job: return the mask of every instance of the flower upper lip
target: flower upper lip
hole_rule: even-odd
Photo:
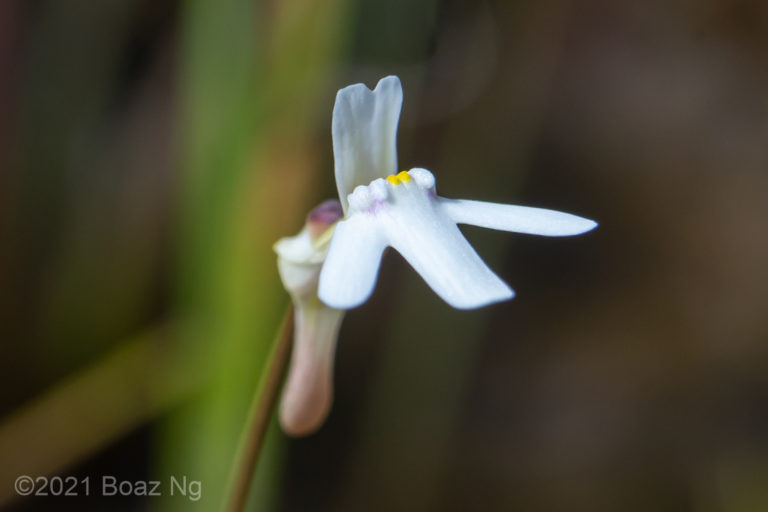
[[[384,177],[398,170],[397,160],[396,135],[403,97],[402,87],[397,76],[389,76],[380,80],[373,92],[363,84],[350,85],[338,91],[333,111],[332,132],[336,182],[340,201],[346,214],[348,207],[348,195],[359,185],[367,186],[375,179]]]
[[[336,226],[320,276],[318,293],[321,300],[333,308],[348,309],[358,306],[367,300],[374,288],[383,251],[390,246],[400,252],[433,290],[453,307],[469,309],[514,297],[514,292],[487,267],[458,229],[456,224],[469,224],[500,230],[551,236],[576,235],[593,229],[598,223],[571,214],[545,209],[468,200],[456,200],[439,197],[436,192],[434,175],[426,169],[416,168],[395,174],[397,167],[396,135],[403,95],[399,78],[390,76],[380,80],[373,92],[361,83],[347,87],[337,93],[332,126],[336,183],[345,217]]]

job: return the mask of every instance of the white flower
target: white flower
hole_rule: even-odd
[[[337,335],[345,310],[361,305],[371,294],[375,284],[383,251],[390,246],[400,252],[436,293],[455,308],[470,309],[513,297],[513,291],[490,270],[459,231],[457,224],[469,224],[501,230],[552,236],[576,235],[589,230],[597,225],[594,221],[552,210],[465,200],[452,200],[437,196],[434,176],[427,169],[415,168],[397,173],[396,135],[402,100],[402,90],[398,77],[391,76],[381,80],[373,92],[360,83],[338,91],[333,114],[333,143],[336,179],[340,201],[326,201],[309,214],[305,227],[297,236],[284,238],[275,244],[280,276],[294,303],[295,315],[294,345],[289,371],[280,406],[280,422],[286,434],[305,435],[319,428],[329,412],[332,400],[332,372]]]
[[[396,133],[402,102],[402,89],[398,77],[390,76],[381,80],[372,92],[363,83],[346,87],[337,93],[332,122],[336,182],[345,217],[336,227],[319,279],[319,298],[330,307],[340,309],[354,308],[367,300],[374,288],[383,251],[388,247],[396,249],[425,280],[430,287],[451,306],[462,309],[471,309],[514,297],[514,292],[488,268],[458,229],[457,224],[468,224],[506,231],[551,236],[577,235],[593,229],[598,223],[575,215],[544,209],[467,200],[444,199],[436,194],[434,175],[426,169],[415,168],[397,173]]]
[[[332,383],[333,363],[337,338],[344,311],[327,306],[318,299],[317,289],[320,270],[326,254],[333,224],[343,215],[338,200],[328,200],[308,214],[305,226],[298,235],[281,239],[273,246],[278,255],[278,269],[284,286],[291,296],[294,306],[294,339],[289,372],[282,395],[279,414],[280,423],[286,433],[296,436],[309,434],[321,426],[330,410],[333,394]]]

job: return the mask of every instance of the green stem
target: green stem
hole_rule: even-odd
[[[274,339],[265,367],[253,398],[237,452],[226,500],[223,510],[227,512],[242,512],[245,508],[251,487],[254,475],[277,399],[285,374],[292,344],[294,309],[289,305]]]

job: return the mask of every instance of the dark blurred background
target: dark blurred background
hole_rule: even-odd
[[[463,231],[488,263],[519,295],[512,301],[471,312],[453,310],[436,297],[395,252],[386,254],[374,298],[346,316],[337,351],[335,404],[327,424],[312,437],[289,441],[273,425],[252,496],[252,510],[317,511],[624,511],[739,512],[768,510],[768,17],[768,3],[758,0],[649,2],[296,0],[292,1],[4,0],[0,9],[0,509],[13,510],[218,510],[246,409],[288,298],[279,285],[271,243],[299,230],[307,210],[334,193],[330,125],[335,90],[395,73],[403,80],[405,99],[398,138],[401,169],[422,166],[434,171],[440,195],[554,208],[600,221],[599,229],[578,238],[550,239],[467,228]],[[18,497],[12,482],[21,474],[101,479],[104,474],[131,481],[185,476],[202,482],[201,499],[97,495],[73,497]]]

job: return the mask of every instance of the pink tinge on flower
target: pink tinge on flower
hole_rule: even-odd
[[[294,342],[288,375],[283,391],[279,411],[279,419],[284,432],[294,437],[310,434],[322,425],[330,410],[333,394],[332,378],[334,355],[338,331],[344,311],[325,306],[317,297],[318,278],[333,227],[344,214],[339,200],[328,200],[316,207],[308,214],[304,228],[296,236],[283,238],[275,244],[281,280],[292,298],[295,312]]]
[[[325,201],[312,210],[307,216],[306,223],[311,238],[315,239],[324,233],[328,228],[334,224],[344,216],[342,206],[339,200],[335,199],[330,199]]]
[[[304,436],[316,431],[324,422],[330,410],[333,399],[333,369],[337,338],[344,311],[328,308],[315,299],[315,303],[295,304],[295,326],[294,343],[289,372],[280,403],[279,416],[280,423],[285,433],[292,436]]]

